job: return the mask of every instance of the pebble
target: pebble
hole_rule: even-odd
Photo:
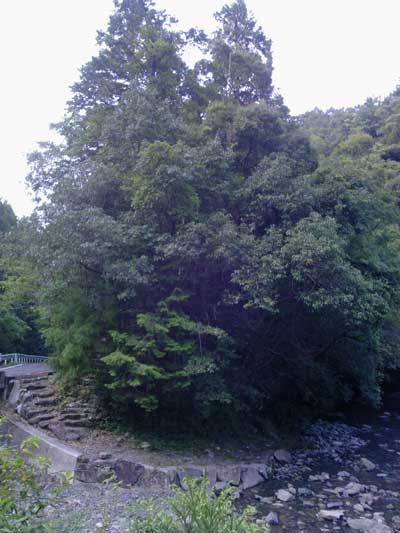
[[[376,467],[376,466],[373,462],[368,459],[364,457],[360,459],[360,461],[363,467],[368,471],[373,471]]]
[[[346,485],[345,490],[349,496],[354,496],[360,493],[363,489],[363,485],[360,484],[355,482],[351,482]]]
[[[342,510],[321,510],[317,515],[318,518],[330,521],[332,521],[341,519],[344,515],[344,511]]]
[[[282,463],[289,463],[292,461],[292,457],[291,453],[286,450],[282,449],[279,449],[274,452],[274,458],[277,462]]]
[[[266,516],[265,521],[267,524],[272,525],[279,525],[279,518],[277,513],[272,511]]]
[[[287,502],[290,501],[294,499],[294,495],[292,493],[285,489],[281,489],[277,491],[276,494],[277,499],[283,502]]]

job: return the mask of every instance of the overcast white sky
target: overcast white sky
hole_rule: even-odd
[[[274,62],[274,84],[283,95],[293,114],[297,114],[313,108],[345,107],[361,103],[369,96],[385,96],[400,82],[400,34],[398,27],[400,16],[400,0],[248,0],[248,6],[273,42]],[[78,68],[96,52],[95,41],[96,29],[105,28],[114,5],[111,0],[0,0],[0,63],[2,70],[0,89],[0,197],[7,198],[19,216],[30,213],[32,204],[23,183],[27,170],[25,161],[26,155],[38,141],[50,139],[48,124],[61,119],[69,93],[69,87],[78,77]],[[225,0],[157,0],[157,5],[179,18],[181,28],[196,26],[209,30],[213,28],[212,14],[224,4]]]

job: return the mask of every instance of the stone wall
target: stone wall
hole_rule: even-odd
[[[83,437],[87,432],[89,428],[94,426],[98,420],[98,409],[94,399],[79,397],[65,397],[59,392],[53,376],[49,374],[36,377],[25,377],[19,380],[15,380],[8,399],[8,404],[24,419],[31,425],[48,431],[58,438],[67,441],[76,441]]]

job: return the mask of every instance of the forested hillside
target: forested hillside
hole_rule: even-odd
[[[8,234],[2,250],[0,317],[0,351],[19,348],[28,332],[39,327],[60,377],[73,383],[88,374],[95,378],[98,393],[109,412],[131,421],[167,427],[197,428],[206,423],[232,428],[243,420],[262,429],[269,418],[285,422],[290,416],[326,412],[355,401],[379,405],[383,381],[400,365],[399,339],[400,237],[400,90],[381,101],[371,99],[355,109],[310,112],[294,118],[273,86],[272,44],[240,0],[225,6],[216,16],[218,30],[210,36],[199,30],[176,31],[173,18],[156,10],[150,0],[118,0],[107,31],[98,34],[99,54],[83,67],[63,121],[55,126],[64,142],[43,144],[30,158],[31,172],[27,179],[39,202],[34,216],[8,231],[16,223],[8,205],[1,205],[0,229]],[[184,51],[196,47],[204,57],[193,66],[184,62]]]
[[[7,202],[0,200],[0,354],[13,352],[28,353],[41,353],[44,349],[43,340],[39,330],[39,322],[38,301],[39,295],[36,270],[29,252],[32,230],[30,221],[20,221],[17,226],[17,219],[11,206]]]

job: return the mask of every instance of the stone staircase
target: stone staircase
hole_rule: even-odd
[[[23,378],[18,383],[19,393],[14,406],[17,413],[30,424],[53,433],[58,438],[68,441],[76,441],[83,437],[90,427],[94,426],[98,418],[97,409],[94,401],[81,398],[64,398],[58,391],[52,375],[43,375],[38,377]]]

